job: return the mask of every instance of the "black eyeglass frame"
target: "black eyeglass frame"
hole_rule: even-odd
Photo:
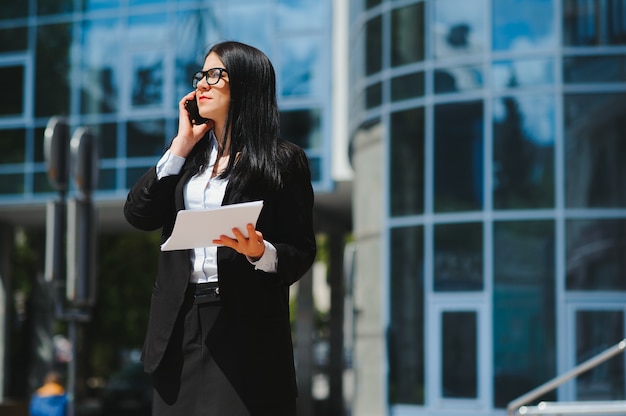
[[[224,68],[210,68],[205,71],[199,71],[194,74],[192,78],[192,86],[194,89],[197,88],[198,83],[204,78],[208,85],[213,85],[217,84],[220,80],[224,72],[229,72]],[[215,78],[215,71],[217,71],[217,75]],[[212,82],[211,79],[216,79]],[[209,74],[212,73],[212,76]]]

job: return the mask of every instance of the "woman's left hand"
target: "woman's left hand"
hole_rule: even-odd
[[[262,233],[256,230],[253,224],[247,224],[248,237],[245,237],[238,227],[233,229],[234,239],[225,235],[221,235],[219,239],[214,239],[213,244],[221,245],[232,248],[238,252],[247,256],[252,260],[255,261],[259,260],[264,253],[265,249],[265,246]]]

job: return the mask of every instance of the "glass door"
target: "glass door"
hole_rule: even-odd
[[[593,357],[620,342],[626,335],[626,305],[623,301],[618,303],[586,302],[576,302],[569,305],[567,314],[568,326],[567,370]],[[626,377],[624,352],[616,356],[588,371],[581,374],[571,382],[564,385],[563,392],[565,396],[564,400],[626,400]]]
[[[465,410],[485,408],[485,368],[490,362],[487,358],[486,342],[488,338],[485,332],[488,327],[483,321],[486,315],[482,307],[474,302],[464,302],[455,301],[436,302],[432,309],[433,315],[433,330],[434,340],[431,353],[433,359],[428,361],[430,382],[430,396],[431,402],[436,408]]]

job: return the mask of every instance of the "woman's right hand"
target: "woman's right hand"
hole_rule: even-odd
[[[196,91],[194,90],[183,97],[179,102],[179,115],[178,132],[171,145],[169,151],[178,156],[186,158],[189,154],[197,142],[205,136],[207,132],[213,128],[214,124],[212,121],[203,124],[195,125],[191,123],[188,111],[185,104],[187,100],[195,100]]]

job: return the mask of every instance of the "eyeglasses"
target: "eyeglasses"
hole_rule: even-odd
[[[199,71],[194,74],[192,80],[192,84],[193,88],[197,88],[198,83],[204,79],[205,79],[208,85],[213,85],[219,82],[221,78],[223,72],[227,72],[225,68],[211,68],[205,71]]]

